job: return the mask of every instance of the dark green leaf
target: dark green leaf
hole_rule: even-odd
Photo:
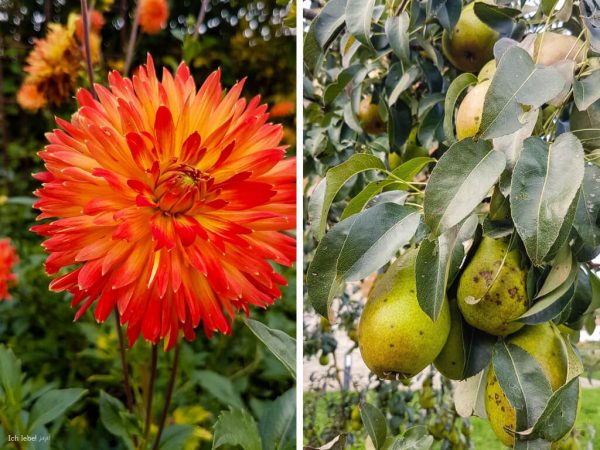
[[[236,390],[233,384],[228,378],[213,371],[205,370],[192,372],[191,380],[203,388],[203,390],[218,400],[225,406],[231,406],[237,408],[243,408],[244,404],[239,394]]]
[[[429,15],[437,18],[439,22],[447,32],[451,32],[454,28],[459,19],[462,7],[462,2],[459,0],[433,0],[427,3],[430,8]]]
[[[21,402],[21,379],[22,375],[21,370],[21,362],[16,357],[11,349],[7,348],[4,344],[0,344],[0,386],[3,390],[9,405],[18,408]]]
[[[576,79],[573,84],[573,92],[575,104],[579,111],[584,111],[595,102],[600,99],[600,70],[594,70],[591,74],[584,78]]]
[[[408,31],[409,21],[410,20],[408,15],[404,10],[400,15],[387,18],[385,24],[385,32],[387,36],[393,52],[400,61],[407,61],[409,58],[409,41],[410,39]]]
[[[317,239],[321,240],[326,230],[328,212],[336,195],[346,182],[351,178],[359,173],[370,170],[385,170],[385,165],[380,159],[372,155],[366,154],[355,154],[350,159],[339,165],[330,169],[326,175],[325,188],[322,205],[317,214],[311,218],[311,222],[314,222],[317,227]],[[310,203],[314,202],[311,197]],[[309,209],[311,208],[309,203]]]
[[[185,447],[187,440],[191,437],[194,432],[194,426],[191,425],[175,424],[173,425],[166,426],[160,440],[159,450],[180,450]]]
[[[501,388],[510,403],[517,412],[516,431],[525,430],[533,426],[542,413],[546,404],[552,393],[549,382],[535,359],[524,350],[518,346],[501,341],[496,344],[492,360],[496,377]]]
[[[511,186],[511,209],[513,221],[533,264],[540,265],[553,247],[568,216],[569,209],[575,199],[583,178],[584,167],[583,160],[583,150],[577,138],[568,132],[558,137],[554,143],[549,146],[539,138],[530,138],[525,140],[523,150],[514,170]]]
[[[465,361],[465,365],[463,375],[463,379],[471,378],[485,368],[489,363],[492,357],[492,354],[496,340],[493,336],[487,334],[469,325],[463,321],[462,325]]]
[[[506,160],[503,154],[494,150],[489,142],[481,140],[476,142],[471,139],[465,139],[451,146],[449,150],[443,155],[433,170],[425,191],[424,208],[425,220],[434,235],[439,235],[458,223],[470,214],[473,210],[486,196],[499,177],[505,167]]]
[[[389,150],[400,154],[400,149],[407,139],[412,125],[411,118],[411,110],[405,102],[400,99],[393,104],[389,105],[386,103],[389,116],[388,125]]]
[[[244,450],[262,450],[262,444],[257,425],[253,417],[245,410],[230,407],[230,411],[222,411],[215,425],[213,443],[213,450],[225,445],[234,446],[240,445]]]
[[[564,283],[572,272],[573,265],[576,264],[571,253],[569,245],[564,245],[559,252],[552,264],[551,270],[544,282],[543,286],[537,294],[536,298],[543,297],[556,289]]]
[[[388,100],[389,104],[394,104],[398,100],[399,96],[411,86],[420,74],[420,69],[416,65],[410,67],[402,73],[402,75],[398,81],[389,95]]]
[[[311,72],[315,69],[323,55],[327,50],[335,38],[341,31],[344,25],[344,17],[347,0],[332,0],[327,2],[317,17],[313,20],[305,37],[304,42],[304,61],[306,65]]]
[[[363,403],[360,408],[360,413],[362,421],[369,436],[376,450],[382,449],[386,440],[388,431],[387,428],[387,422],[385,417],[381,411],[374,406],[368,403]]]
[[[335,82],[328,85],[324,92],[323,99],[326,105],[331,103],[336,100],[339,95],[343,92],[345,87],[360,73],[366,72],[365,68],[360,64],[355,64],[341,71],[338,76]]]
[[[121,401],[101,390],[99,404],[100,418],[105,428],[112,434],[122,438],[125,442],[128,448],[133,449],[133,443],[130,436],[126,415],[127,413],[123,404]]]
[[[477,84],[477,77],[470,73],[463,73],[455,78],[450,85],[446,94],[444,105],[444,112],[445,110],[443,125],[444,134],[447,142],[450,144],[456,142],[453,123],[454,115],[454,109],[457,101],[461,94],[470,86]]]
[[[375,4],[375,0],[347,0],[345,16],[346,25],[348,30],[359,42],[368,47],[373,48],[370,37],[371,33],[371,23],[373,15],[373,9]]]
[[[580,111],[575,108],[572,110],[570,118],[570,126],[571,130],[580,140],[584,147],[589,150],[595,150],[600,148],[600,99],[591,105],[584,111]]]
[[[573,428],[576,418],[580,387],[579,382],[579,378],[573,378],[572,380],[553,393],[538,421],[534,424],[532,435],[546,440],[552,442],[557,441]]]
[[[585,244],[593,248],[600,246],[600,167],[592,164],[587,164],[584,171],[584,175],[574,220],[573,225]]]
[[[448,278],[452,253],[457,239],[458,227],[454,227],[433,240],[425,239],[420,244],[417,256],[415,269],[416,273],[416,288],[418,301],[421,308],[433,321],[437,321],[443,305],[446,300],[446,286]]]
[[[27,430],[31,431],[39,426],[44,425],[54,420],[60,416],[87,393],[87,390],[78,388],[71,388],[67,389],[56,389],[47,392],[39,398],[34,404],[30,412],[28,423]]]
[[[480,2],[476,2],[474,5],[474,11],[477,17],[484,23],[504,36],[510,36],[512,33],[515,26],[514,18],[521,14],[520,10],[511,8],[501,7],[491,4]]]
[[[296,377],[296,340],[292,337],[280,330],[272,329],[258,321],[250,319],[244,319],[245,323],[250,329],[285,366],[295,379]]]
[[[388,187],[392,187],[395,189],[407,189],[407,186],[399,182],[392,179],[388,179],[384,180],[376,181],[370,183],[358,194],[349,201],[340,218],[342,221],[354,214],[360,213],[365,208],[367,204],[372,198],[380,193],[384,189]]]
[[[259,429],[262,440],[263,450],[294,450],[296,438],[296,390],[292,388],[276,399],[262,416],[259,422]]]
[[[495,138],[513,133],[522,128],[523,124],[519,119],[525,111],[523,105],[528,105],[536,109],[562,92],[566,81],[559,70],[549,67],[536,67],[528,53],[516,45],[506,50],[499,60],[497,70],[485,98],[483,113],[479,132],[484,139]]]
[[[392,203],[382,203],[350,217],[332,228],[318,245],[314,258],[307,271],[307,279],[308,299],[319,314],[327,317],[330,304],[343,282],[360,280],[386,264],[401,247],[408,243],[413,236],[420,222],[420,215],[413,209]]]

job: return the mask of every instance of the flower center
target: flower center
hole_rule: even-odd
[[[163,212],[174,214],[184,213],[188,211],[199,202],[207,199],[209,191],[215,180],[209,175],[184,163],[163,172],[159,178],[155,190],[155,194],[159,207]]]

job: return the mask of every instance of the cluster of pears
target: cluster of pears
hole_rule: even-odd
[[[362,357],[369,369],[383,379],[404,379],[412,377],[432,363],[445,377],[456,380],[463,379],[466,367],[465,329],[470,326],[494,336],[505,338],[507,342],[523,348],[537,361],[554,391],[565,383],[567,374],[567,353],[557,327],[550,322],[533,326],[526,326],[516,321],[529,307],[526,288],[527,270],[521,266],[521,256],[518,249],[510,249],[507,240],[483,237],[472,258],[459,277],[455,300],[445,299],[438,319],[434,321],[422,310],[417,299],[415,266],[416,250],[409,250],[392,264],[389,269],[375,281],[359,322],[358,341]],[[488,372],[485,396],[485,406],[491,426],[498,438],[506,445],[514,445],[514,435],[507,431],[516,429],[516,414],[498,383],[491,365]]]
[[[457,68],[466,72],[479,73],[476,85],[471,88],[463,100],[457,112],[456,119],[456,133],[459,140],[476,135],[480,127],[485,97],[490,85],[496,69],[496,62],[493,58],[493,48],[500,35],[480,20],[474,10],[474,5],[478,2],[471,2],[464,8],[454,29],[449,33],[445,30],[442,37],[442,50],[447,59]],[[520,44],[531,56],[534,63],[549,66],[566,61],[572,61],[578,64],[583,60],[585,43],[575,36],[546,31],[546,32],[529,35]]]

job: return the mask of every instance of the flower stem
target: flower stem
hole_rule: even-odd
[[[148,442],[148,438],[150,430],[151,422],[151,418],[153,395],[155,381],[156,377],[157,365],[157,345],[152,343],[151,358],[150,375],[146,397],[145,421],[144,434],[144,442]]]
[[[119,342],[120,357],[123,375],[123,382],[127,403],[127,407],[129,412],[133,412],[133,399],[129,379],[129,372],[125,354],[125,348],[122,330],[120,324],[119,315],[117,307],[115,306],[114,312],[116,328]]]
[[[178,344],[175,348],[174,358],[166,393],[164,406],[162,412],[160,419],[158,431],[153,447],[153,450],[158,450],[162,433],[166,422],[174,388],[177,372],[179,360],[180,350],[180,345]]]
[[[136,7],[134,16],[134,20],[132,26],[128,44],[124,68],[124,75],[127,75],[130,69],[133,57],[133,53],[135,45],[137,39],[139,24],[139,18],[141,6],[141,0],[138,0]]]
[[[200,30],[200,28],[203,23],[205,19],[206,12],[208,5],[209,0],[202,0],[201,6],[199,12],[193,35],[194,40],[198,37]]]
[[[81,12],[83,27],[83,33],[84,47],[87,71],[88,78],[90,86],[90,90],[94,98],[96,99],[98,98],[94,87],[94,81],[92,61],[91,58],[89,22],[89,17],[87,4],[87,0],[81,0]]]

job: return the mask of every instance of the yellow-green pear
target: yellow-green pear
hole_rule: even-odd
[[[479,130],[481,122],[485,97],[491,83],[491,78],[478,84],[469,91],[459,106],[456,117],[456,133],[459,140],[476,135]]]
[[[439,372],[449,379],[458,380],[463,378],[465,363],[465,357],[463,333],[463,320],[455,300],[449,302],[451,321],[450,331],[446,342],[442,350],[433,363]]]
[[[387,124],[384,122],[379,113],[378,106],[371,102],[371,96],[363,98],[359,105],[359,110],[357,116],[361,126],[368,134],[380,134],[387,130]]]
[[[484,237],[471,260],[460,277],[457,293],[458,305],[465,320],[474,327],[493,335],[504,336],[515,332],[524,325],[513,321],[523,314],[527,310],[528,304],[526,289],[526,283],[527,271],[520,267],[520,252],[516,249],[510,250],[507,255],[508,243],[506,239],[493,239],[489,237]],[[506,260],[501,264],[506,254]]]
[[[527,326],[507,339],[507,343],[516,345],[529,353],[534,358],[541,368],[553,391],[555,391],[565,383],[568,369],[568,358],[563,340],[560,336],[560,332],[554,324],[548,322],[539,325]],[[515,430],[516,424],[516,414],[500,386],[492,366],[489,371],[487,378],[484,403],[490,424],[497,437],[506,445],[512,447],[514,443],[514,437],[504,429]]]
[[[548,31],[546,32],[537,34],[534,41],[532,58],[536,64],[551,65],[563,60],[572,60],[579,64],[583,61],[585,54],[584,42],[576,37],[571,35],[566,35]]]
[[[492,59],[486,63],[480,71],[478,75],[478,82],[482,82],[487,80],[491,80],[495,74],[497,67],[495,59]]]
[[[421,308],[416,297],[416,285],[415,266],[416,250],[411,250],[393,263],[374,285],[369,293],[367,302],[361,316],[358,329],[358,342],[362,357],[368,368],[381,378],[400,379],[412,377],[431,364],[441,351],[447,339],[450,327],[450,316],[447,298],[445,299],[439,316],[435,323]]]
[[[493,48],[495,43],[499,37],[499,33],[489,27],[478,18],[474,10],[475,1],[465,6],[461,12],[458,22],[451,33],[444,31],[442,37],[442,49],[445,56],[454,66],[463,71],[468,72],[478,72],[493,56]]]

